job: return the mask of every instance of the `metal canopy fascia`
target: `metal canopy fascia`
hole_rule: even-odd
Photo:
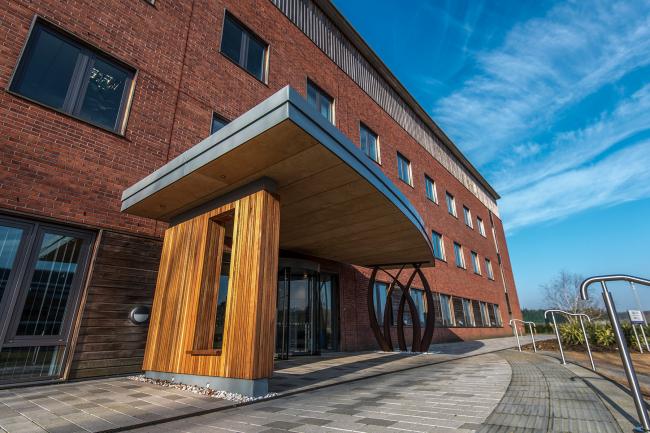
[[[411,223],[420,232],[428,247],[432,252],[432,245],[421,217],[403,194],[374,163],[340,131],[311,106],[307,102],[297,91],[288,86],[274,94],[218,131],[183,153],[168,163],[125,190],[122,195],[122,211],[168,222],[188,209],[180,209],[175,215],[173,207],[163,216],[134,211],[133,207],[146,201],[160,192],[199,169],[285,121],[290,120],[321,144],[362,177],[394,205]],[[195,203],[199,206],[204,203]]]

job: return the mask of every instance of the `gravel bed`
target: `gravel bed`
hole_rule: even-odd
[[[134,381],[143,382],[164,387],[177,389],[205,396],[232,401],[240,403],[244,402],[248,402],[266,399],[277,396],[277,393],[269,393],[263,396],[253,397],[235,393],[203,387],[178,383],[162,380],[147,378],[143,375],[139,375],[135,376],[128,376],[127,378]]]

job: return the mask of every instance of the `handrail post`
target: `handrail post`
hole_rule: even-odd
[[[520,343],[520,341],[518,333],[517,324],[515,320],[516,319],[512,319],[511,318],[510,323],[513,328],[513,329],[516,339],[518,345],[518,349],[520,352],[522,351]]]
[[[641,332],[646,346],[647,351],[650,352],[650,346],[648,343],[648,341],[644,330],[644,326],[642,325],[640,325]]]
[[[590,345],[588,340],[589,340],[584,324],[582,315],[579,316],[580,323],[583,333],[584,338],[588,353],[592,369],[595,373],[596,370],[591,350]],[[590,316],[585,316],[588,317]]]
[[[644,430],[636,430],[650,432],[650,418],[646,409],[645,403],[642,397],[639,384],[626,342],[624,337],[611,294],[608,290],[605,281],[600,281],[603,291],[603,297],[610,320],[614,329],[615,337],[619,347],[619,352],[631,390],[639,419],[642,425],[641,428]]]
[[[535,326],[533,322],[528,322],[529,328],[531,335],[532,342],[535,354],[537,351],[534,335],[533,328]]]
[[[632,328],[634,333],[638,348],[639,348],[640,353],[643,353],[643,349],[640,342],[636,328],[636,324],[632,324]]]
[[[561,354],[562,364],[566,366],[566,362],[563,350],[560,336],[558,327],[556,321],[555,317],[554,312],[551,312],[552,319],[560,351]]]

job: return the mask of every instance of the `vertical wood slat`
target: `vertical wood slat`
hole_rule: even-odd
[[[262,190],[172,227],[166,231],[143,366],[144,370],[250,379],[270,377],[272,373],[275,335],[275,320],[280,212],[278,198]],[[201,288],[218,279],[219,271],[217,256],[221,257],[224,230],[215,230],[214,226],[223,227],[211,220],[214,216],[234,210],[233,243],[231,255],[231,269],[222,355],[197,355],[191,353],[197,340],[213,342],[205,335],[197,335],[197,320],[209,310],[204,308]],[[216,291],[206,296],[213,297],[216,310]]]

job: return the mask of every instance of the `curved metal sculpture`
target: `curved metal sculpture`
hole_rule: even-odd
[[[518,346],[519,351],[522,352],[519,335],[516,323],[518,322],[524,325],[528,324],[532,341],[534,352],[538,352],[537,351],[534,335],[534,329],[536,329],[535,323],[531,321],[526,321],[518,319],[512,319],[508,322],[512,328],[515,335]]]
[[[430,346],[433,335],[435,323],[432,292],[427,280],[421,269],[421,264],[412,264],[412,272],[405,285],[398,280],[407,265],[402,265],[397,273],[393,274],[379,266],[374,267],[371,274],[368,289],[368,311],[371,328],[380,347],[384,351],[394,351],[391,335],[390,315],[392,311],[392,294],[396,286],[400,288],[402,293],[398,307],[397,322],[397,332],[398,346],[401,351],[407,351],[403,320],[405,307],[407,304],[413,321],[411,352],[426,352]],[[392,280],[388,286],[383,313],[383,328],[379,324],[375,312],[374,287],[379,270],[389,276]],[[426,298],[426,319],[424,332],[422,332],[417,308],[410,294],[411,286],[416,276],[420,278]]]
[[[606,282],[613,281],[625,281],[650,287],[650,280],[627,275],[608,275],[604,276],[597,276],[591,277],[583,281],[580,286],[580,293],[583,300],[588,300],[588,288],[592,283],[600,282],[602,289],[602,294],[608,314],[616,339],[620,355],[633,396],[637,412],[641,425],[636,427],[634,431],[642,431],[646,432],[650,431],[650,419],[641,392],[638,380],[623,333],[612,296],[607,287]]]

